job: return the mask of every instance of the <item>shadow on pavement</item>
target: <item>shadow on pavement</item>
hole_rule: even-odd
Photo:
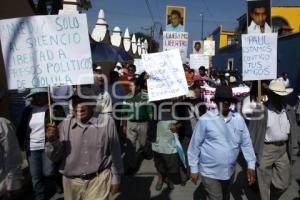
[[[151,195],[150,188],[153,181],[154,177],[124,177],[122,180],[120,187],[120,195],[115,199],[118,200],[141,200],[141,199],[145,200],[149,200],[151,199]]]
[[[193,196],[193,200],[204,200],[208,199],[206,197],[204,188],[202,184],[200,184],[194,192]]]

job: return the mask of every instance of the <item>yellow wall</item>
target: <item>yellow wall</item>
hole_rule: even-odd
[[[228,41],[228,36],[233,36],[234,34],[234,32],[224,32],[221,27],[220,34],[220,43],[219,48],[222,48],[228,45],[227,43]]]
[[[272,17],[281,17],[285,19],[289,24],[292,29],[293,27],[293,32],[299,32],[300,30],[300,7],[272,7]]]

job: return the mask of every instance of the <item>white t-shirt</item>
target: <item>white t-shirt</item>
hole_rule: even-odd
[[[31,129],[30,136],[30,149],[31,151],[38,150],[43,150],[45,147],[45,112],[47,109],[47,105],[46,105],[42,107],[33,106],[32,111],[32,117],[29,123],[29,128]]]

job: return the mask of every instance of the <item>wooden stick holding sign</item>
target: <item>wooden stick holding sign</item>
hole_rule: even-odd
[[[256,97],[258,97],[257,101],[259,102],[263,101],[262,96],[262,87],[261,80],[258,80],[258,96]]]
[[[47,92],[48,96],[48,105],[50,120],[50,124],[54,123],[53,122],[52,118],[53,116],[52,108],[51,101],[51,88],[52,87],[48,86],[48,94]]]

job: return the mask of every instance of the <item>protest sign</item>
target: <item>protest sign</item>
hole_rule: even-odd
[[[250,34],[242,35],[242,48],[243,70],[243,80],[262,80],[275,79],[277,75],[277,33],[259,34]]]
[[[0,20],[0,35],[8,85],[8,89],[19,89],[26,88],[43,87],[61,85],[71,85],[90,84],[94,82],[93,78],[92,63],[86,16],[84,13],[79,15],[56,15],[38,16]]]
[[[136,67],[136,72],[134,73],[139,74],[140,74],[144,72],[145,70],[143,66],[143,64],[142,59],[134,59],[134,64]]]
[[[195,69],[197,72],[200,66],[204,66],[207,70],[209,67],[209,56],[200,54],[190,54],[190,68]]]
[[[188,87],[184,71],[183,69],[179,51],[176,49],[173,50],[167,51],[159,53],[147,54],[142,54],[143,65],[145,69],[149,76],[147,80],[148,91],[149,97],[149,101],[154,101],[158,100],[167,99],[184,95],[188,94]]]
[[[186,32],[164,32],[163,35],[163,51],[167,51],[173,49],[179,49],[181,57],[182,62],[184,63],[186,62],[188,46],[188,33]]]
[[[211,40],[205,40],[204,43],[204,55],[213,56],[215,55],[215,41]]]
[[[214,97],[216,88],[211,87],[207,86],[202,88],[204,88],[204,101],[208,109],[216,108],[216,104],[212,101],[210,100]],[[246,86],[242,86],[240,87],[236,87],[232,88],[233,96],[240,98],[242,98],[246,96],[250,91],[250,88]]]

